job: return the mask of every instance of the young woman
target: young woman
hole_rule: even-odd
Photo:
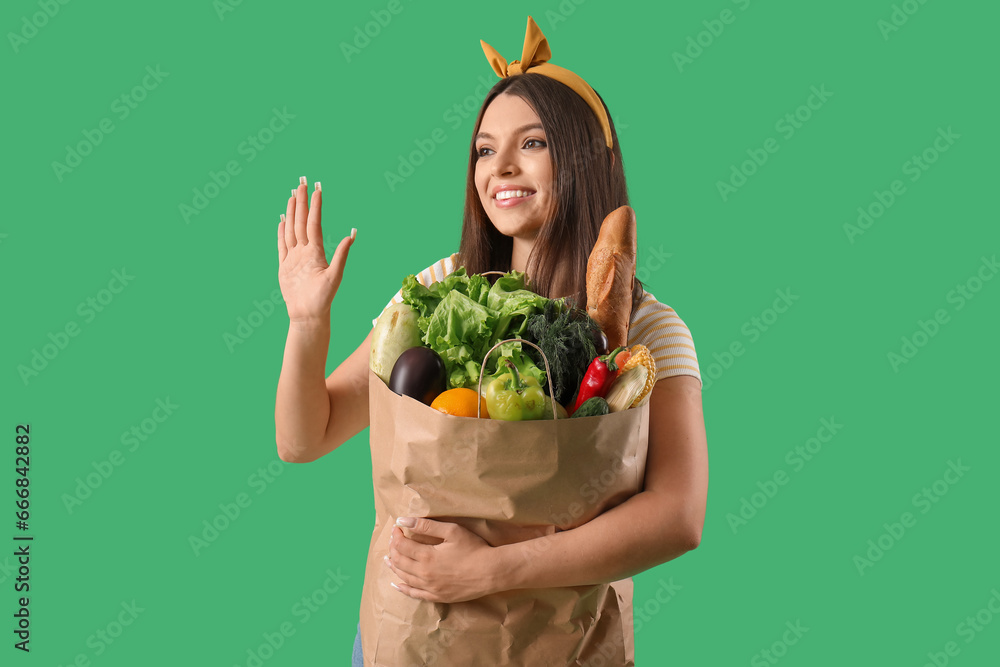
[[[606,214],[629,202],[621,153],[611,118],[602,99],[585,84],[543,65],[551,55],[544,37],[530,18],[523,59],[508,64],[484,43],[483,48],[501,79],[486,96],[477,118],[470,148],[463,230],[459,251],[426,268],[417,278],[426,285],[463,265],[469,274],[495,270],[526,271],[536,291],[550,298],[566,296],[585,306],[587,260]],[[698,364],[690,332],[674,311],[647,292],[636,279],[628,344],[646,344],[657,361],[657,378],[650,398],[648,451],[643,491],[584,525],[535,539],[541,557],[529,561],[507,547],[494,547],[459,525],[417,517],[408,537],[394,527],[388,562],[401,595],[437,602],[459,602],[510,589],[560,587],[624,581],[638,573],[675,558],[699,545],[705,515],[708,480],[708,460]],[[318,182],[307,209],[307,184],[303,177],[278,227],[279,281],[291,320],[276,397],[276,443],[281,460],[307,463],[329,453],[369,425],[368,366],[371,335],[327,378],[323,377],[330,336],[330,307],[341,280],[353,234],[341,241],[328,265],[323,250],[320,216],[322,194]],[[496,193],[519,189],[513,199]]]

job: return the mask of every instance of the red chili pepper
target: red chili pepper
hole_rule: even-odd
[[[591,398],[605,396],[616,378],[619,369],[614,360],[616,355],[626,347],[621,346],[606,355],[596,357],[591,363],[581,383],[575,404],[569,414],[571,415],[585,402]]]

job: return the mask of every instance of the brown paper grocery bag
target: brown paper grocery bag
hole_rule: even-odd
[[[398,516],[417,516],[459,523],[495,546],[515,543],[579,526],[642,490],[648,441],[648,405],[598,417],[517,422],[448,416],[410,397],[397,395],[373,372],[369,371],[370,434],[376,519],[367,560],[360,614],[360,633],[367,667],[456,666],[462,667],[600,665],[633,667],[634,663],[631,578],[610,584],[506,591],[466,602],[446,604],[414,599],[389,586],[395,575],[382,563],[392,528]],[[546,558],[525,545],[524,558]]]

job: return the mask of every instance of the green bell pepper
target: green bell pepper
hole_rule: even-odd
[[[510,421],[533,420],[542,418],[545,413],[545,395],[536,378],[519,374],[515,365],[508,357],[503,360],[509,371],[491,381],[487,388],[485,398],[490,418]]]

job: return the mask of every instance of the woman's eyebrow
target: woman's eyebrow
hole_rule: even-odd
[[[536,123],[532,124],[528,124],[516,129],[515,132],[516,134],[520,134],[528,130],[535,129],[544,129],[540,123]],[[480,131],[476,136],[476,140],[483,138],[490,139],[494,139],[493,135]]]

